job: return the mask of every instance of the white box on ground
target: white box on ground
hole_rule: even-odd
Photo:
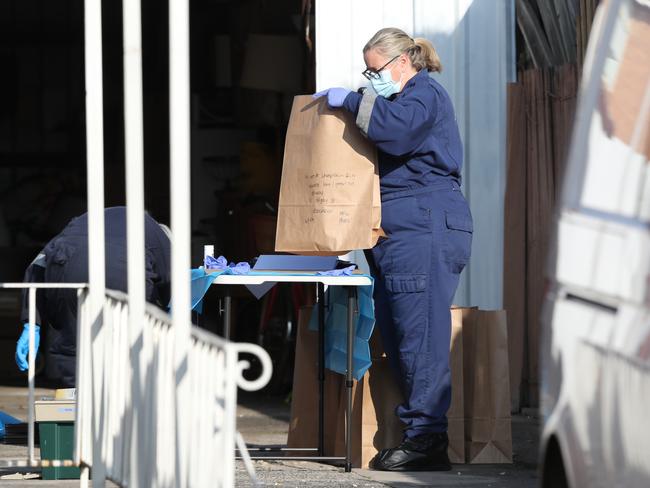
[[[36,422],[75,422],[76,404],[75,400],[42,400],[40,401],[35,401],[35,418]]]

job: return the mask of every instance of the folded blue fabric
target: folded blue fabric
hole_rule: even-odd
[[[317,275],[324,276],[351,276],[356,267],[357,266],[353,265],[348,267],[340,269],[336,269],[325,271],[321,271],[317,272]]]
[[[325,324],[325,367],[340,374],[345,374],[347,369],[347,317],[348,293],[343,287],[329,287],[326,298],[328,305],[326,309]],[[359,381],[372,364],[369,345],[369,340],[374,329],[375,321],[373,294],[374,283],[370,286],[358,287],[358,313],[355,328],[353,360],[353,367],[352,376]],[[316,306],[313,310],[309,326],[310,330],[318,330],[318,315]]]

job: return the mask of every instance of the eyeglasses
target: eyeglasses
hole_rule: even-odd
[[[380,72],[384,70],[387,66],[401,56],[399,55],[393,58],[380,68],[376,70],[372,68],[368,68],[362,72],[362,74],[366,79],[370,80],[375,79],[379,79],[380,77]]]

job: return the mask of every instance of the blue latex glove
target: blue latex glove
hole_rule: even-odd
[[[323,96],[327,96],[328,105],[332,108],[338,108],[343,106],[344,101],[351,90],[344,88],[338,87],[331,88],[315,93],[313,96],[314,99],[319,98]]]
[[[23,331],[17,343],[15,355],[15,361],[21,371],[26,371],[28,367],[29,339],[29,324],[25,323]],[[40,329],[39,325],[34,325],[35,333],[35,346],[34,355],[38,352],[40,341]]]
[[[348,267],[340,269],[336,269],[327,271],[321,271],[317,272],[317,275],[324,276],[351,276],[356,267],[357,266],[353,265]]]
[[[226,274],[241,275],[248,274],[250,271],[250,266],[247,262],[233,263],[228,264],[227,260],[224,256],[220,256],[217,258],[210,256],[206,256],[204,264],[206,270],[223,270]]]
[[[227,268],[228,263],[224,256],[220,256],[217,258],[213,258],[215,257],[209,255],[204,258],[204,265],[205,269],[223,269]]]
[[[228,268],[233,275],[244,275],[249,274],[250,270],[250,265],[246,262],[241,262],[236,264],[232,263],[228,266]]]

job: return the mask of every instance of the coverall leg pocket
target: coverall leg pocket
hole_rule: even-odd
[[[411,395],[414,364],[414,357],[421,352],[425,343],[424,337],[427,333],[429,317],[429,305],[426,291],[428,278],[427,274],[386,274],[385,279],[385,284],[390,306],[395,338],[398,344],[400,363],[404,379],[403,389],[407,398]],[[419,388],[427,385],[418,385]]]
[[[386,274],[385,279],[386,288],[389,297],[394,325],[397,332],[398,341],[410,340],[410,337],[416,338],[428,322],[428,307],[426,291],[427,283],[427,274]],[[415,349],[419,341],[412,344]]]
[[[443,252],[444,258],[453,273],[460,274],[469,261],[471,253],[472,238],[473,232],[473,225],[471,217],[468,213],[453,211],[447,211],[445,214],[445,236],[443,248]]]

